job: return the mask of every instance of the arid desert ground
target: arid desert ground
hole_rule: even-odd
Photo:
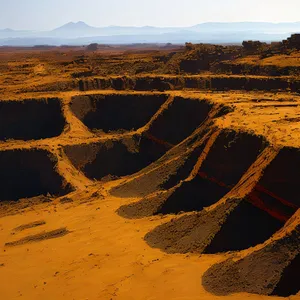
[[[38,47],[26,48],[0,47],[0,299],[56,299],[209,300],[300,299],[300,43],[295,35],[290,40],[270,45],[248,41],[243,46],[185,45],[146,45],[82,47]]]

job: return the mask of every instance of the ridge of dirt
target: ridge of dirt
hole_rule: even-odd
[[[29,223],[22,225],[19,226],[13,229],[13,231],[18,232],[33,228],[44,225],[47,223],[43,220],[39,220],[41,221],[37,221]]]
[[[299,251],[299,225],[296,225],[292,230],[281,237],[272,241],[259,250],[254,251],[242,258],[237,260],[233,259],[229,259],[221,263],[214,266],[205,273],[203,279],[203,284],[209,291],[213,291],[214,294],[223,295],[243,290],[252,293],[270,295],[287,296],[298,292],[299,287],[297,287],[295,279],[296,275],[295,270],[290,278],[290,283],[293,290],[288,293],[289,294],[278,292],[284,271],[288,266],[294,262],[299,265],[298,259]],[[257,278],[262,278],[258,283]],[[298,217],[296,215],[294,219]]]
[[[138,196],[144,196],[159,189],[161,185],[171,184],[172,178],[176,182],[180,180],[175,178],[179,175],[172,175],[178,172],[178,168],[180,168],[189,172],[185,166],[185,163],[192,153],[197,146],[200,149],[205,146],[205,141],[211,133],[213,121],[214,117],[224,114],[224,107],[216,105],[208,112],[207,117],[195,130],[193,133],[177,145],[171,147],[166,145],[167,149],[171,148],[165,155],[142,170],[134,175],[131,179],[130,175],[127,180],[123,181],[125,182],[110,191],[114,195],[123,197]],[[152,128],[150,124],[148,128]],[[134,193],[130,192],[134,190]]]
[[[67,228],[60,228],[51,231],[43,232],[34,235],[30,235],[15,241],[5,243],[5,246],[8,247],[13,247],[30,243],[43,241],[44,240],[52,239],[61,237],[71,232],[66,229]]]

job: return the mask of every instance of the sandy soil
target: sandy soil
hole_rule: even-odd
[[[96,199],[78,206],[76,198],[74,204],[58,205],[34,208],[25,213],[1,219],[1,233],[0,240],[1,244],[16,240],[30,234],[66,227],[71,232],[63,237],[15,247],[3,247],[0,258],[1,264],[5,265],[0,269],[2,294],[5,299],[14,299],[20,297],[24,299],[82,299],[277,299],[273,297],[245,294],[240,294],[224,297],[220,297],[207,293],[201,286],[201,278],[204,272],[215,263],[227,257],[223,255],[192,255],[166,254],[159,250],[152,249],[143,241],[143,236],[150,230],[162,223],[168,221],[169,217],[153,217],[140,220],[126,220],[116,214],[115,210],[121,205],[128,202],[106,196],[103,200]],[[12,235],[12,230],[16,227],[37,220],[44,220],[47,224]],[[83,195],[82,201],[90,197]],[[297,295],[290,299],[300,299]]]
[[[275,296],[265,296],[272,292],[285,268],[299,253],[299,202],[297,196],[300,177],[297,172],[300,124],[299,94],[289,92],[251,91],[201,91],[196,88],[167,91],[97,90],[79,91],[78,80],[71,74],[87,71],[89,66],[95,66],[98,59],[107,59],[116,75],[122,66],[116,57],[123,54],[128,69],[138,61],[151,65],[161,49],[145,49],[139,52],[116,49],[87,55],[83,49],[61,50],[59,51],[0,51],[2,62],[0,66],[4,71],[0,77],[3,107],[9,102],[28,104],[33,98],[39,103],[49,103],[51,97],[58,98],[62,108],[53,112],[64,116],[65,125],[58,136],[36,139],[32,137],[17,140],[11,137],[15,132],[0,132],[8,137],[0,141],[0,165],[6,166],[1,175],[1,190],[6,192],[0,198],[0,290],[3,299],[172,299],[180,300],[211,299],[280,299]],[[280,223],[280,229],[261,242],[241,251],[227,251],[215,254],[204,254],[204,249],[194,251],[193,243],[199,239],[199,232],[203,233],[207,247],[221,230],[223,226],[245,201]],[[115,113],[133,119],[135,113],[141,127],[127,130],[121,119],[107,119],[107,127],[118,120],[120,131],[103,131],[90,128],[86,118],[103,109],[109,109],[110,103],[105,104],[105,98],[112,95],[116,98],[126,95],[143,97],[165,95],[164,101],[152,116],[143,116],[135,107],[135,100],[128,100],[131,110],[124,109]],[[216,266],[215,274],[219,275],[218,264],[227,261],[230,272],[234,263],[241,263],[240,270],[254,287],[262,285],[261,295],[243,292],[248,290],[244,283],[230,282],[226,276],[219,276],[218,289],[225,292],[222,297],[207,282],[207,275]],[[189,183],[199,189],[198,181],[222,189],[208,206],[197,209],[181,206],[184,199],[180,193],[186,186],[190,196]],[[190,235],[186,253],[179,255],[176,242],[172,251],[164,251],[158,236],[156,246],[152,247],[145,236],[162,232],[164,237],[176,239],[183,232],[183,237]],[[55,166],[51,172],[44,165],[25,168],[19,151],[36,150],[42,159]],[[270,265],[271,275],[257,272],[257,279],[250,274],[258,265],[255,255],[261,252],[272,260],[277,253],[279,258]],[[55,188],[58,181],[61,196],[51,190],[35,195],[35,189],[44,188],[45,182],[30,181],[37,173],[47,175]],[[15,179],[16,189],[22,189],[22,177],[31,187],[19,201],[7,202],[6,195],[15,195],[9,179]],[[196,220],[201,213],[220,217],[206,233]],[[148,212],[138,219],[136,211],[130,216],[122,216],[119,208],[131,206]],[[283,189],[284,196],[265,187],[268,183],[283,184],[288,177],[289,181]],[[179,214],[172,213],[173,206],[164,206],[174,193]],[[223,162],[219,166],[213,163],[225,155],[235,168],[231,169]],[[31,122],[20,117],[17,124],[11,126],[17,131]],[[84,97],[85,105],[73,108],[71,104],[75,97]],[[8,153],[15,170],[11,171],[1,153]],[[36,114],[30,116],[38,128],[45,121]],[[88,61],[82,65],[73,62],[84,54]],[[95,180],[98,170],[105,167],[108,173]],[[226,292],[229,283],[238,287],[233,294]],[[126,163],[136,160],[135,168],[128,170]],[[100,158],[111,153],[111,164]],[[30,89],[34,86],[48,87],[44,90]],[[42,156],[40,150],[47,150],[51,155]],[[271,202],[263,201],[267,195],[273,197]],[[264,214],[260,220],[264,226],[266,218]],[[300,299],[299,293],[288,299]],[[294,180],[286,175],[290,169]],[[242,148],[239,159],[234,155]],[[222,204],[228,205],[227,211],[222,210]],[[292,162],[288,160],[289,156],[297,158]],[[183,111],[187,116],[181,120]],[[188,122],[197,119],[199,123]],[[166,240],[162,244],[170,246]],[[186,227],[179,226],[182,221]],[[226,144],[219,145],[225,139]]]

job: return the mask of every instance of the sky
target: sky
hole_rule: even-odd
[[[101,27],[113,25],[126,26],[142,26],[181,27],[190,26],[205,22],[226,22],[249,21],[284,22],[295,22],[300,21],[300,0],[181,0],[72,0],[0,0],[0,29],[9,28],[23,30],[50,30],[69,22],[83,21],[92,26]]]

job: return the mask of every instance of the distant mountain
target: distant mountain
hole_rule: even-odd
[[[6,28],[1,31],[4,32],[9,33],[14,32],[14,30],[9,28]]]
[[[66,24],[47,33],[48,36],[63,37],[67,37],[71,38],[80,37],[102,36],[123,35],[144,35],[161,34],[165,33],[174,32],[178,30],[178,28],[162,28],[149,26],[139,27],[112,26],[104,27],[92,27],[81,21],[76,23],[72,22]]]
[[[88,25],[81,21],[80,22],[74,23],[75,22],[70,22],[47,33],[46,34],[51,36],[72,37],[82,37],[92,35],[97,35],[99,29]]]
[[[72,22],[70,22],[64,25],[53,30],[53,31],[57,31],[74,30],[87,30],[95,28],[93,27],[92,27],[81,21],[80,21],[76,23]]]
[[[287,23],[249,22],[221,23],[215,22],[204,23],[189,27],[154,27],[150,26],[138,27],[125,27],[119,26],[97,27],[93,27],[81,21],[77,22],[70,22],[62,26],[49,31],[37,31],[15,30],[7,28],[0,31],[0,45],[29,46],[38,44],[59,45],[63,44],[68,45],[78,45],[92,43],[92,42],[103,43],[121,44],[130,43],[183,43],[188,42],[201,43],[240,43],[244,40],[278,41],[283,39],[296,32],[300,32],[300,22]]]
[[[4,28],[6,29],[0,30],[0,39],[3,38],[14,38],[21,37],[30,36],[35,33],[33,31],[21,30],[15,30],[8,28]]]

